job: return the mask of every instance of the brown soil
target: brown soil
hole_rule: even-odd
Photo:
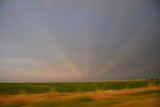
[[[61,100],[65,99],[74,98],[85,95],[85,96],[89,96],[95,100],[97,100],[109,98],[117,98],[121,95],[126,94],[130,94],[143,91],[160,90],[160,87],[147,87],[143,88],[127,89],[119,90],[115,90],[99,91],[92,92],[80,93],[63,93],[65,94],[57,93],[53,92],[53,93],[35,94],[27,94],[11,95],[0,95],[0,104],[4,104],[18,102],[32,102],[36,101],[53,100],[57,100],[61,99]],[[122,105],[116,105],[119,107],[126,107],[124,106],[129,107],[126,105],[131,105],[133,103],[137,103],[136,100],[135,101],[131,101]],[[151,102],[155,100],[153,99],[151,99],[148,101],[146,102]]]

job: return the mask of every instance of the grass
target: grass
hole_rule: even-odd
[[[51,91],[60,92],[58,93],[63,93],[70,92],[68,93],[77,92],[86,92],[100,90],[117,90],[124,89],[128,88],[129,89],[141,87],[147,86],[160,85],[160,81],[114,81],[110,82],[71,82],[49,83],[0,83],[0,94],[7,94],[12,95],[20,93],[46,93]]]
[[[149,91],[146,91],[138,92],[130,95],[133,96],[143,96],[153,94],[160,94],[160,90],[153,90]]]
[[[128,107],[128,106],[132,107],[136,106],[137,107],[143,107],[141,106],[150,107],[159,107],[160,105],[159,101],[160,99],[160,81],[154,81],[156,80],[152,81],[121,81],[99,82],[81,82],[49,83],[0,83],[0,107]]]

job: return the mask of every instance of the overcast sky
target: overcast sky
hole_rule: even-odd
[[[58,81],[91,81],[104,80],[127,79],[139,79],[160,77],[160,3],[156,0],[0,0],[0,82],[19,82]]]

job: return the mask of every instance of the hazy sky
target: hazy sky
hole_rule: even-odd
[[[160,77],[160,3],[156,0],[0,0],[0,82],[49,81],[84,81],[101,80],[124,79],[138,79]]]

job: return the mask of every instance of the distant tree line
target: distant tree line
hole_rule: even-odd
[[[160,80],[160,78],[148,78],[150,79],[145,79],[145,81],[151,81]]]

